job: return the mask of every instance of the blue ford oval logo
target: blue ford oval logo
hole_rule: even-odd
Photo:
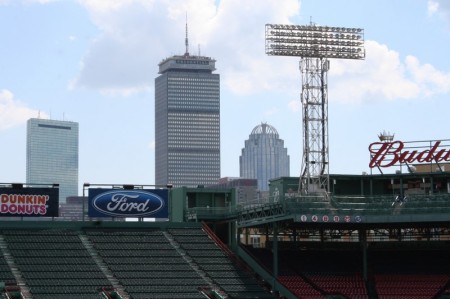
[[[112,191],[101,193],[94,197],[92,201],[93,208],[100,212],[112,216],[138,217],[149,216],[154,214],[161,210],[165,205],[164,200],[159,196],[153,193],[142,191],[131,191],[118,190],[116,191]]]

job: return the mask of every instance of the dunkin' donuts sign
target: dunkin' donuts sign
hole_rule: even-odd
[[[58,217],[59,199],[59,189],[55,188],[24,188],[20,189],[8,188],[0,188],[0,216],[15,217]]]
[[[450,149],[442,145],[442,141],[429,141],[425,147],[421,141],[416,143],[422,143],[422,145],[408,143],[407,147],[403,141],[394,141],[390,142],[375,142],[369,145],[369,151],[371,155],[371,159],[369,165],[370,168],[379,167],[388,167],[401,164],[435,163],[450,162]]]
[[[89,189],[89,209],[88,213],[90,217],[114,217],[159,218],[168,218],[168,189],[142,190],[122,190],[100,189],[93,189]]]

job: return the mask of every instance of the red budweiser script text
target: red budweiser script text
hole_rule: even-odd
[[[415,150],[404,150],[404,143],[400,141],[394,141],[392,142],[377,142],[370,144],[369,149],[371,155],[370,168],[379,167],[389,167],[399,163],[424,163],[450,161],[450,150],[446,149],[439,149],[441,141],[436,141],[434,145],[427,149],[421,151]]]

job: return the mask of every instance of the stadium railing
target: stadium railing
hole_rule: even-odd
[[[277,209],[285,214],[322,214],[345,215],[373,216],[394,215],[400,214],[404,215],[431,214],[450,214],[450,194],[431,194],[427,195],[417,194],[406,195],[400,200],[396,200],[396,195],[364,196],[359,195],[337,196],[329,194],[318,196],[308,196],[294,193],[274,198],[269,198],[268,202],[255,205],[251,204],[245,205],[240,205],[237,209],[238,215],[253,213],[257,216],[258,211]]]

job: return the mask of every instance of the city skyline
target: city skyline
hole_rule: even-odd
[[[256,123],[267,122],[276,127],[290,153],[290,176],[300,176],[302,139],[299,60],[291,57],[268,57],[264,52],[264,31],[266,23],[289,24],[311,24],[364,28],[366,47],[366,61],[356,62],[331,60],[328,74],[330,174],[359,174],[370,171],[368,147],[384,129],[395,134],[396,139],[404,141],[446,139],[446,112],[450,107],[450,61],[446,58],[450,48],[450,6],[448,1],[429,0],[367,1],[346,0],[330,1],[318,0],[250,1],[223,0],[171,1],[102,1],[2,0],[0,4],[0,35],[5,46],[0,49],[0,166],[0,182],[24,182],[26,178],[26,120],[35,117],[77,121],[80,125],[80,148],[79,183],[150,184],[155,183],[154,170],[155,141],[154,130],[154,81],[161,58],[185,52],[185,22],[188,13],[190,53],[210,56],[217,60],[216,68],[221,77],[221,177],[239,177],[239,157],[243,142]]]

